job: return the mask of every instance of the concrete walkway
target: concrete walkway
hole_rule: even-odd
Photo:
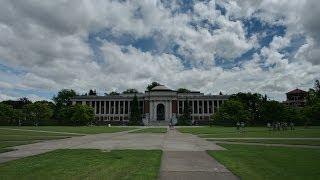
[[[165,137],[162,160],[160,171],[160,175],[159,179],[162,180],[210,180],[215,179],[220,180],[233,180],[238,178],[222,165],[206,153],[206,150],[225,150],[225,149],[213,143],[211,143],[193,135],[181,133],[175,130],[169,130]]]
[[[232,173],[206,153],[206,150],[225,150],[223,147],[219,146],[214,143],[190,134],[181,133],[176,130],[170,130],[166,133],[127,133],[135,130],[121,132],[97,134],[78,137],[73,137],[65,139],[59,139],[12,147],[17,150],[1,153],[0,154],[0,163],[29,156],[35,155],[59,149],[79,149],[77,148],[109,150],[120,149],[159,149],[163,150],[162,162],[160,172],[160,179],[188,179],[239,179],[232,174]]]

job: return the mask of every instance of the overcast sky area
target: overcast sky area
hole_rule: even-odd
[[[0,100],[13,99],[27,97],[34,101],[43,99],[48,100],[62,88],[73,89],[81,94],[95,88],[100,94],[114,90],[121,92],[129,87],[144,91],[147,84],[153,81],[157,81],[173,89],[181,87],[213,94],[217,94],[221,91],[225,94],[240,92],[255,92],[267,94],[269,98],[281,101],[285,99],[285,93],[297,87],[306,90],[313,87],[314,80],[320,79],[320,0],[246,0],[187,1],[175,0],[134,0],[130,1],[118,0],[0,0]]]

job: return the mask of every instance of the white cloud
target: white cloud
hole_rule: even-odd
[[[196,2],[193,7],[194,13],[173,13],[180,6],[178,1],[172,1],[165,5],[158,1],[137,0],[133,1],[72,0],[42,1],[38,0],[12,1],[0,0],[0,63],[10,67],[21,69],[26,72],[18,75],[12,73],[0,78],[0,90],[19,89],[56,91],[62,88],[72,88],[82,93],[91,88],[96,88],[101,91],[108,90],[122,90],[132,87],[143,91],[147,83],[156,80],[173,88],[184,87],[209,93],[217,93],[221,91],[232,93],[240,91],[256,91],[264,93],[275,94],[278,99],[285,91],[298,86],[307,87],[315,78],[319,77],[319,52],[318,23],[311,13],[320,11],[317,4],[309,1],[222,1]],[[241,67],[225,70],[214,63],[217,57],[232,62],[250,49],[259,47],[256,35],[249,38],[245,37],[246,31],[241,18],[257,17],[269,24],[284,24],[287,28],[285,37],[275,36],[269,47],[263,47],[260,54],[256,53],[252,59],[245,59]],[[106,40],[101,40],[102,46],[97,48],[101,53],[101,59],[97,60],[95,54],[88,41],[88,37],[92,33],[102,32],[107,29],[111,36],[120,38],[124,35],[129,35],[134,39],[153,37],[159,49],[154,52],[144,52],[130,45],[122,45]],[[293,60],[285,57],[280,50],[290,45],[290,41],[293,34],[305,34],[308,42],[299,49]],[[164,50],[172,44],[177,44],[177,55]],[[216,3],[226,8],[226,15],[215,9]],[[3,91],[0,94],[2,99],[16,97]],[[42,98],[31,94],[32,99]],[[310,13],[304,14],[308,7]],[[265,69],[260,66],[271,66]]]

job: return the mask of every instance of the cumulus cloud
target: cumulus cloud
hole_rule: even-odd
[[[142,92],[149,81],[158,81],[172,88],[184,87],[209,93],[217,93],[221,91],[228,93],[232,93],[240,91],[256,91],[273,95],[277,99],[281,99],[287,90],[300,86],[306,88],[311,85],[314,79],[319,77],[320,67],[318,66],[320,54],[319,37],[319,26],[315,14],[319,13],[320,8],[316,0],[300,1],[282,0],[277,2],[264,0],[256,1],[229,1],[224,0],[196,2],[190,3],[187,9],[182,8],[183,4],[178,1],[136,0],[132,1],[70,0],[42,1],[38,0],[12,1],[0,0],[0,64],[24,71],[19,74],[12,72],[8,73],[0,68],[0,88],[1,99],[15,98],[20,94],[9,94],[10,90],[26,90],[34,92],[20,95],[28,95],[35,100],[40,98],[36,92],[41,91],[55,92],[62,88],[72,88],[82,93],[92,88],[102,91],[117,90],[121,91],[127,88],[137,88]],[[261,48],[256,35],[248,37],[248,33],[243,20],[255,17],[270,25],[281,24],[287,28],[284,36],[275,36],[267,46]],[[291,41],[295,34],[306,36],[306,43],[299,47],[290,60],[282,50],[291,46]],[[156,47],[148,52],[143,50],[133,43],[142,39],[152,39]],[[217,63],[217,59],[232,63],[239,63],[230,69],[223,68]],[[240,63],[235,62],[247,52],[252,49],[256,51],[253,56],[246,56]]]

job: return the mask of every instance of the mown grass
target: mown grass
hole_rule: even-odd
[[[178,128],[179,131],[184,133],[188,133],[195,134],[201,137],[206,138],[227,138],[250,137],[257,137],[261,138],[265,137],[272,138],[280,137],[284,138],[288,138],[292,137],[297,138],[306,138],[311,137],[313,138],[320,137],[320,127],[315,127],[317,126],[307,128],[301,127],[296,127],[294,131],[289,130],[285,131],[271,131],[269,130],[265,127],[246,127],[243,131],[239,131],[234,127],[223,127],[215,126],[213,127],[190,127]]]
[[[65,134],[61,134],[46,132],[38,132],[30,131],[16,130],[4,129],[0,129],[0,152],[4,152],[12,150],[10,147],[20,145],[33,143],[45,140],[49,140],[56,139],[66,138],[74,136],[75,135]]]
[[[0,164],[1,179],[31,179],[35,180],[39,179],[55,179],[59,180],[68,179],[114,179],[118,180],[125,179],[157,179],[160,166],[162,152],[159,150],[118,150],[107,152],[103,152],[100,150],[75,149],[73,150],[58,150],[51,152],[29,157]]]
[[[144,128],[136,131],[130,132],[133,133],[165,133],[167,132],[167,128]]]
[[[300,139],[226,139],[220,140],[220,139],[217,141],[222,141],[246,143],[254,143],[271,144],[279,144],[296,145],[307,145],[316,146],[320,146],[320,140]],[[211,139],[208,140],[212,141],[216,141],[217,140]]]
[[[91,134],[108,133],[112,133],[116,132],[125,131],[136,129],[137,128],[131,127],[123,127],[119,126],[114,127],[100,126],[36,126],[7,126],[3,128],[7,128],[21,129],[36,130],[48,131],[61,132],[76,133],[85,134]]]
[[[229,150],[223,151],[209,151],[208,153],[242,179],[246,180],[250,180],[254,179],[257,180],[270,179],[274,180],[293,179],[320,179],[320,149],[299,148],[277,147],[271,147],[247,145],[220,144]]]

